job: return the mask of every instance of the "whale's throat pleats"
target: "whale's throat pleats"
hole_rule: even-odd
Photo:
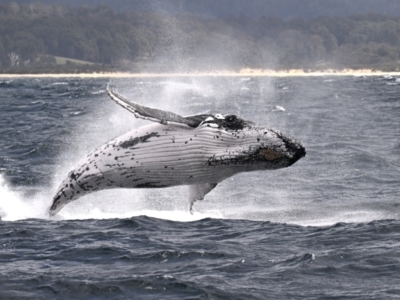
[[[131,132],[114,140],[98,149],[89,156],[89,165],[93,160],[104,177],[104,185],[110,186],[118,182],[118,187],[161,187],[202,183],[219,182],[232,175],[229,169],[225,172],[209,163],[212,159],[235,156],[245,148],[246,139],[242,139],[243,147],[237,147],[237,138],[226,132],[206,126],[194,129],[186,129],[179,127],[167,127],[159,125],[151,131],[141,132]]]

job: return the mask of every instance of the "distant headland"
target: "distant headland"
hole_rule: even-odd
[[[348,69],[363,73],[375,72],[400,72],[400,16],[363,13],[358,15],[323,15],[307,18],[291,18],[268,14],[269,10],[261,9],[264,1],[258,1],[259,12],[265,12],[262,16],[248,15],[208,15],[196,14],[190,10],[164,13],[159,10],[116,10],[104,5],[95,7],[87,6],[81,7],[40,3],[18,4],[14,2],[0,4],[0,74],[101,74],[105,73],[162,74],[206,74],[221,70],[215,73],[240,73],[244,70],[265,70],[247,72],[254,76],[263,76],[284,74],[289,75],[293,74],[346,73]],[[276,7],[283,7],[279,1],[274,1]],[[346,1],[353,8],[352,1]]]

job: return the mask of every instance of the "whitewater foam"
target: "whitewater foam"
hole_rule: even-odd
[[[3,174],[0,174],[0,216],[3,221],[13,221],[21,219],[34,218],[45,218],[46,206],[45,202],[43,200],[43,195],[39,194],[30,194],[31,191],[27,188],[22,187],[14,189],[7,181]]]

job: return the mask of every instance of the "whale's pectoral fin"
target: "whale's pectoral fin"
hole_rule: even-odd
[[[199,124],[198,120],[188,119],[172,112],[146,107],[130,101],[119,94],[108,85],[107,86],[106,90],[111,99],[121,106],[134,114],[136,118],[139,118],[156,122],[166,125],[172,123],[176,123],[183,124],[187,125],[191,127],[197,127]]]
[[[203,184],[199,184],[191,185],[189,187],[189,209],[191,214],[193,214],[193,205],[196,200],[203,200],[205,195],[208,193],[217,186],[217,183],[207,183]]]

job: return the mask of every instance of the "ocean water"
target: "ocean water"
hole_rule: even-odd
[[[225,77],[110,79],[46,78],[36,79],[0,79],[0,299],[327,299],[398,299],[400,293],[400,79],[386,77],[321,76],[317,77],[299,77],[231,78]],[[280,130],[302,141],[308,155],[287,169],[240,174],[221,183],[201,201],[195,203],[193,216],[188,211],[185,187],[158,189],[117,189],[90,194],[68,205],[54,218],[49,218],[46,213],[58,186],[71,169],[88,153],[111,139],[149,122],[139,120],[107,98],[105,87],[110,82],[128,98],[139,103],[187,115],[213,112],[235,114],[264,126]]]

